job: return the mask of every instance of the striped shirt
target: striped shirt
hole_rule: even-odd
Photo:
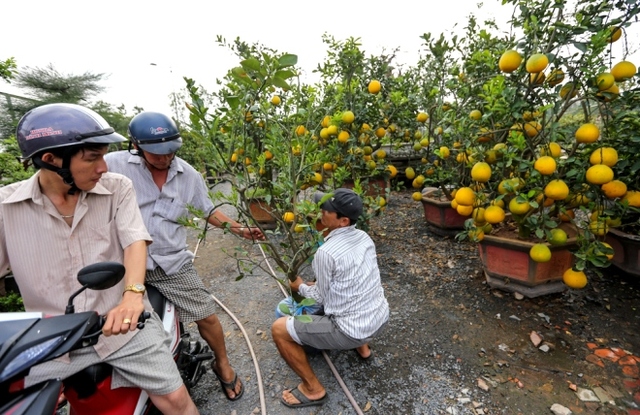
[[[299,293],[305,297],[312,298],[324,306],[325,315],[332,316],[333,320],[342,332],[355,339],[366,339],[374,333],[389,319],[389,309],[381,282],[374,243],[365,231],[356,229],[354,225],[333,230],[325,239],[324,243],[317,251],[312,262],[312,266],[316,279],[316,284],[309,286],[301,283]]]
[[[71,227],[66,223],[50,200],[40,190],[39,181],[40,171],[29,179],[0,188],[0,275],[4,275],[10,266],[17,283],[27,311],[39,311],[53,315],[63,314],[70,295],[82,287],[76,278],[78,271],[85,266],[104,261],[123,262],[123,249],[138,240],[151,240],[147,232],[138,209],[131,181],[124,176],[106,172],[92,190],[80,192]],[[121,301],[124,285],[124,280],[112,288],[100,291],[86,290],[74,299],[76,313],[94,310],[104,315]],[[105,357],[125,344],[137,332],[131,332],[123,335],[102,337],[95,348],[101,357]]]
[[[192,206],[208,215],[214,208],[213,204],[209,197],[208,189],[201,174],[181,158],[175,157],[170,166],[166,182],[160,190],[154,181],[152,175],[143,159],[137,155],[132,155],[127,151],[109,152],[105,157],[109,170],[118,173],[123,174],[131,179],[135,188],[136,197],[145,223],[153,239],[153,243],[148,248],[147,270],[153,270],[157,267],[161,267],[167,275],[176,274],[184,264],[192,260],[194,254],[187,249],[187,232],[185,227],[177,221],[181,218],[190,218],[187,206]]]

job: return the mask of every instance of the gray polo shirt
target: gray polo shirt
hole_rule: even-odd
[[[193,259],[193,253],[188,250],[186,241],[187,235],[185,227],[178,223],[178,219],[190,217],[187,206],[192,206],[208,215],[215,208],[209,197],[208,189],[201,174],[181,158],[175,157],[171,164],[166,182],[161,191],[154,182],[151,173],[146,166],[143,159],[126,151],[110,152],[105,157],[110,171],[122,174],[130,178],[134,185],[137,201],[141,211],[144,222],[154,242],[149,247],[149,254],[147,262],[147,269],[152,270],[159,266],[169,275],[177,273],[184,264]]]

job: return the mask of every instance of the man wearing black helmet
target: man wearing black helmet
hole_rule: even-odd
[[[330,232],[315,254],[311,265],[317,282],[305,282],[299,277],[290,284],[291,289],[323,306],[325,315],[310,315],[312,322],[306,323],[289,316],[277,319],[272,326],[272,336],[280,354],[303,382],[291,389],[283,391],[281,402],[287,407],[304,407],[323,404],[329,396],[310,366],[303,346],[309,346],[316,349],[355,350],[359,357],[369,361],[374,357],[368,343],[381,332],[389,317],[389,309],[381,283],[374,243],[368,235],[354,226],[363,211],[362,199],[351,189],[339,188],[330,194],[316,193],[313,200],[320,205],[322,211],[321,222]]]
[[[167,338],[157,315],[148,320],[144,331],[138,331],[134,323],[145,308],[152,309],[142,289],[145,277],[146,246],[151,240],[138,209],[131,181],[122,175],[108,173],[104,158],[109,144],[126,141],[95,112],[74,104],[49,104],[33,109],[23,116],[18,125],[17,138],[23,158],[31,160],[39,171],[29,179],[0,188],[0,276],[11,267],[27,310],[57,315],[65,312],[66,300],[81,286],[75,278],[81,267],[103,261],[123,262],[126,270],[123,281],[112,288],[100,291],[85,290],[75,301],[76,311],[96,311],[107,316],[103,329],[104,335],[95,346],[77,350],[62,358],[33,367],[26,381],[27,385],[58,377],[65,378],[91,365],[102,362],[109,363],[114,369],[111,387],[138,387],[147,391],[156,407],[166,414],[198,414],[197,410],[183,384],[166,343]]]
[[[161,113],[146,111],[135,116],[129,124],[130,150],[111,153],[105,157],[110,171],[124,174],[133,181],[139,206],[145,223],[155,241],[149,248],[146,277],[148,283],[154,286],[178,308],[181,321],[197,323],[200,334],[212,349],[215,359],[212,363],[212,370],[219,381],[227,400],[238,400],[244,392],[243,385],[229,363],[221,324],[215,313],[215,303],[199,277],[192,263],[194,255],[187,248],[185,227],[179,223],[179,219],[189,217],[188,206],[192,206],[207,214],[207,223],[219,227],[227,227],[231,232],[248,239],[262,239],[263,235],[258,228],[246,227],[233,220],[219,210],[215,210],[202,175],[176,154],[183,142],[176,125],[172,119]]]

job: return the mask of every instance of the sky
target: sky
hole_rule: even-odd
[[[500,0],[448,0],[444,3],[409,0],[380,1],[336,0],[310,1],[278,0],[267,1],[245,0],[241,2],[193,0],[168,1],[164,0],[114,0],[99,3],[85,0],[30,0],[5,2],[1,7],[3,16],[0,60],[14,56],[19,67],[45,67],[50,63],[60,72],[69,74],[104,73],[108,77],[102,84],[107,90],[96,98],[117,105],[124,104],[129,112],[136,106],[149,110],[169,112],[169,94],[184,87],[183,77],[188,76],[211,91],[227,71],[238,64],[238,60],[230,51],[216,44],[217,34],[231,41],[237,37],[248,44],[258,42],[272,49],[298,55],[298,65],[303,71],[303,81],[312,82],[316,80],[312,71],[324,60],[326,49],[321,37],[325,32],[339,41],[351,37],[360,38],[366,55],[400,48],[397,63],[409,65],[416,63],[423,45],[422,34],[429,32],[436,36],[462,31],[471,13],[481,22],[487,18],[494,18],[500,27],[508,32],[512,6],[501,4]],[[20,94],[14,87],[0,80],[0,92]]]

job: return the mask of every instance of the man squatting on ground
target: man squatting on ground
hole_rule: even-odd
[[[221,324],[217,316],[214,300],[203,284],[192,263],[194,256],[187,248],[187,229],[179,223],[179,219],[189,217],[188,206],[192,206],[208,215],[206,219],[209,224],[222,228],[227,227],[231,232],[251,240],[263,239],[265,235],[257,228],[244,226],[233,220],[219,210],[215,210],[202,175],[176,154],[183,142],[174,121],[164,114],[155,112],[142,112],[133,118],[129,126],[130,150],[110,153],[105,156],[110,171],[123,174],[132,180],[143,220],[155,242],[150,246],[146,267],[146,281],[155,287],[178,308],[181,322],[196,322],[200,335],[210,345],[215,357],[211,367],[228,400],[238,400],[244,392],[243,385],[229,363]]]
[[[37,311],[55,315],[64,314],[67,299],[81,287],[75,277],[81,268],[98,262],[111,261],[123,263],[126,269],[123,281],[109,289],[98,291],[86,290],[77,297],[75,303],[77,311],[94,311],[107,315],[101,338],[95,346],[80,349],[60,358],[34,367],[25,381],[27,386],[52,378],[66,378],[89,366],[102,362],[110,364],[113,368],[112,387],[139,387],[147,392],[155,406],[164,414],[199,414],[185,387],[169,350],[169,340],[157,315],[153,313],[143,330],[136,330],[136,323],[140,314],[151,307],[143,290],[136,289],[144,283],[147,245],[151,240],[138,209],[131,180],[119,174],[108,173],[104,158],[109,144],[126,141],[98,114],[81,106],[69,104],[51,104],[38,107],[26,113],[19,122],[16,135],[23,159],[30,159],[38,170],[31,178],[0,188],[0,276],[12,269],[27,311]]]
[[[311,368],[303,346],[309,346],[319,350],[332,349],[343,350],[354,349],[362,359],[370,359],[373,355],[368,343],[381,332],[389,318],[389,309],[381,282],[374,243],[365,231],[356,229],[355,225],[363,210],[362,200],[353,190],[340,188],[330,195],[317,192],[314,198],[316,203],[322,202],[322,224],[328,228],[329,233],[315,254],[311,265],[317,282],[304,282],[299,275],[290,285],[291,289],[305,297],[312,298],[324,308],[324,315],[311,315],[313,322],[305,323],[290,316],[277,319],[272,326],[272,336],[280,354],[302,381],[297,387],[283,392],[281,402],[288,407],[302,407],[323,404],[328,398],[326,391]]]

